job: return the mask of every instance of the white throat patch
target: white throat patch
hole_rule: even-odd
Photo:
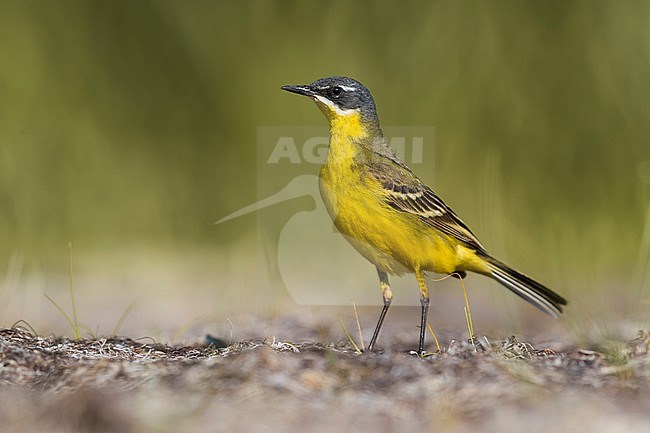
[[[340,115],[345,116],[358,112],[358,109],[342,109],[336,105],[336,104],[329,100],[319,95],[314,95],[313,98],[319,102],[332,108],[336,113]]]

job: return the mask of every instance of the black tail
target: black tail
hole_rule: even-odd
[[[563,311],[562,306],[568,304],[564,298],[543,285],[516,271],[505,264],[487,255],[485,257],[490,272],[488,275],[522,298],[542,311],[554,317],[558,317]]]

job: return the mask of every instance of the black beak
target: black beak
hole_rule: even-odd
[[[315,95],[315,92],[306,85],[285,85],[287,86],[282,86],[281,89],[290,92],[302,95],[311,97]]]

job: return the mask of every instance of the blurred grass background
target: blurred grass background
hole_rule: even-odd
[[[357,78],[373,90],[384,125],[433,125],[436,129],[435,188],[495,254],[557,288],[570,299],[573,317],[593,317],[595,311],[610,311],[613,317],[648,317],[650,276],[644,276],[650,262],[650,36],[650,3],[643,1],[599,2],[438,1],[434,2],[206,1],[4,1],[0,3],[0,269],[6,269],[1,295],[0,319],[5,327],[20,318],[47,323],[45,316],[58,314],[40,293],[66,288],[67,241],[75,242],[79,297],[94,300],[81,307],[96,325],[110,301],[126,306],[139,295],[143,303],[172,298],[171,307],[192,297],[204,310],[168,310],[182,322],[210,312],[221,314],[255,304],[273,310],[276,293],[250,282],[251,254],[257,254],[255,218],[243,218],[226,227],[213,225],[217,219],[257,200],[256,132],[260,125],[319,125],[325,122],[318,110],[278,90],[281,85],[306,83],[335,73]],[[165,319],[165,309],[151,312],[150,321]],[[110,324],[120,316],[110,309]],[[434,183],[426,171],[420,177]]]

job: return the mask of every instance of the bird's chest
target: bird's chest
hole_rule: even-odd
[[[351,224],[355,225],[363,222],[376,204],[377,200],[371,189],[370,181],[361,169],[353,164],[335,167],[325,164],[321,170],[319,187],[325,205],[336,226],[345,233],[345,228]]]
[[[326,164],[321,170],[320,183],[320,192],[326,207],[336,227],[341,233],[360,241],[376,245],[383,242],[391,231],[393,218],[392,214],[393,210],[386,204],[382,195],[382,187],[376,179],[361,166],[350,165],[346,168],[338,167],[334,168]]]
[[[369,191],[369,183],[368,174],[364,168],[362,161],[359,161],[360,147],[356,142],[343,135],[332,133],[327,159],[320,171],[320,189],[321,195],[332,218],[338,226],[337,220],[363,214],[368,207],[373,194]]]

